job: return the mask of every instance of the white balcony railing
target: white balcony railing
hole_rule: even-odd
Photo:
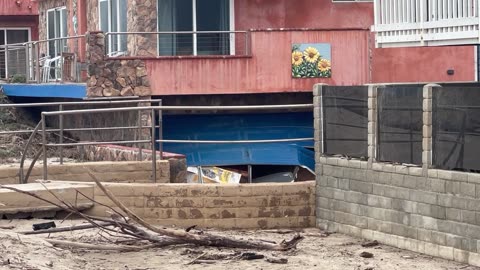
[[[474,44],[480,44],[480,34],[479,27],[480,23],[479,10],[479,0],[374,0],[375,20],[372,30],[376,33],[376,47],[432,46]]]

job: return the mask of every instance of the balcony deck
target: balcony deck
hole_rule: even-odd
[[[376,40],[376,44],[377,48],[420,46],[468,45],[480,44],[480,33],[479,0],[379,0],[375,0],[374,5],[375,11],[375,21],[372,31],[375,32]]]
[[[83,99],[86,98],[86,84],[82,83],[46,83],[42,84],[8,84],[0,85],[3,89],[4,94],[8,96],[21,97],[55,98]]]

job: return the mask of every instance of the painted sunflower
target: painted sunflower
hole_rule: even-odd
[[[303,56],[302,52],[296,51],[295,50],[292,54],[292,65],[297,66],[301,65],[303,62]]]
[[[325,59],[321,59],[318,63],[318,68],[321,72],[325,72],[331,70],[331,62],[329,60]]]
[[[305,49],[304,54],[306,61],[311,63],[315,63],[318,59],[320,56],[320,55],[317,49],[313,47],[309,47]]]

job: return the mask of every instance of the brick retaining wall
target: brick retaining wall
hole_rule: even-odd
[[[249,184],[245,185],[195,184],[128,184],[106,183],[106,187],[111,191],[128,207],[151,223],[161,225],[186,227],[194,225],[205,228],[210,227],[223,229],[272,228],[287,228],[310,227],[315,226],[315,181],[310,182],[290,183]],[[99,189],[95,187],[95,200],[112,207],[111,201]],[[100,216],[108,216],[109,208],[97,205],[93,209],[89,210],[89,214]]]
[[[136,182],[147,183],[151,182],[151,161],[140,162],[135,161],[131,162],[95,162],[77,163],[53,164],[48,166],[48,180],[55,180],[87,182],[92,181],[85,168],[91,169],[102,181],[109,182]],[[18,167],[12,167],[2,166],[0,169],[0,184],[19,184],[18,171]],[[170,182],[170,168],[168,160],[157,161],[157,183],[166,183]],[[43,178],[43,166],[35,166],[28,181],[31,182]],[[24,170],[26,175],[28,168],[27,164]]]

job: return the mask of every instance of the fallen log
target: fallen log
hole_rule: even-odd
[[[162,235],[184,240],[185,243],[190,243],[203,246],[228,247],[235,248],[272,250],[279,251],[286,251],[295,248],[299,242],[304,238],[301,235],[297,234],[289,241],[283,241],[279,244],[275,244],[252,240],[243,240],[205,233],[200,235],[188,232],[184,230],[172,229],[161,227],[157,227],[150,224],[145,221],[128,208],[113,195],[88,168],[87,171],[91,178],[95,181],[98,186],[109,199],[127,215],[127,217],[149,230]]]
[[[94,250],[99,250],[122,251],[138,251],[153,247],[156,245],[150,245],[142,247],[137,246],[115,245],[109,245],[93,244],[77,242],[53,239],[46,239],[44,240],[55,246],[68,247],[80,248]]]
[[[62,227],[43,230],[33,231],[29,231],[17,232],[20,234],[29,235],[42,234],[46,234],[64,232],[74,231],[81,230],[96,228],[99,226],[97,225],[104,226],[113,226],[115,225],[111,222],[99,222],[98,225],[90,224],[84,224],[66,227]]]

